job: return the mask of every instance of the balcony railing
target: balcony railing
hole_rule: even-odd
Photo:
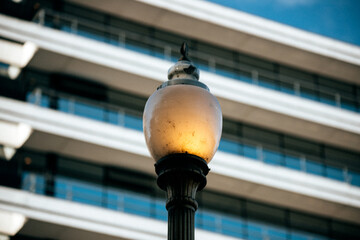
[[[147,195],[121,189],[113,188],[71,178],[60,176],[55,176],[55,183],[52,195],[57,198],[105,208],[136,215],[155,219],[163,221],[167,221],[167,212],[165,208],[165,200]],[[302,232],[279,226],[271,225],[261,222],[244,219],[240,216],[233,215],[228,215],[220,212],[212,211],[205,209],[200,209],[196,215],[195,224],[196,228],[218,233],[243,239],[256,240],[268,239],[283,240],[324,240],[329,238],[306,232]],[[23,172],[22,177],[22,189],[38,194],[45,195],[45,192],[50,192],[46,188],[45,178],[44,175],[32,172]]]
[[[195,50],[191,52],[193,61],[203,70],[234,79],[285,93],[308,99],[326,104],[355,112],[360,112],[360,96],[353,92],[342,93],[336,87],[332,88],[313,83],[305,80],[292,77],[266,70],[252,67],[241,63],[217,56],[214,56],[207,53]],[[43,9],[35,16],[34,21],[42,25],[88,38],[107,43],[112,45],[153,56],[159,58],[172,61],[176,61],[178,56],[178,46],[169,42],[119,28],[102,24],[89,20],[62,13],[55,12]]]
[[[220,142],[219,150],[225,152],[246,157],[246,158],[262,162],[271,165],[281,166],[286,168],[304,172],[315,175],[325,177],[330,179],[347,183],[356,186],[360,186],[360,173],[350,170],[345,167],[325,164],[325,159],[314,156],[306,155],[298,152],[285,149],[277,148],[247,139],[224,133]],[[31,92],[27,96],[27,101],[40,106],[50,108],[50,101],[56,101],[56,109],[60,111],[124,127],[140,131],[142,131],[142,113],[123,107],[116,106],[112,104],[95,101],[68,94],[57,92],[53,90],[47,90],[38,88]]]

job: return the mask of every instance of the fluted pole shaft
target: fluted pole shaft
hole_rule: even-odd
[[[195,224],[194,220],[195,214],[195,210],[187,207],[180,207],[180,206],[168,210],[168,240],[194,240],[194,228]]]

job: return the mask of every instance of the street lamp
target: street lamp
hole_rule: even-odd
[[[187,46],[184,42],[180,51],[182,56],[175,65],[168,70],[168,81],[163,83],[150,97],[145,106],[143,118],[144,132],[147,146],[155,162],[155,170],[158,176],[157,183],[160,188],[168,193],[166,207],[168,211],[168,240],[194,240],[194,216],[198,206],[195,198],[196,192],[202,190],[206,184],[206,176],[209,171],[207,164],[211,161],[218,147],[222,129],[222,114],[220,106],[217,100],[209,91],[208,86],[198,81],[200,73],[187,56]]]

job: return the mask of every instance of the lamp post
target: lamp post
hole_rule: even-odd
[[[163,83],[150,97],[145,106],[143,119],[145,139],[150,152],[155,161],[155,170],[158,176],[157,183],[160,188],[168,193],[166,207],[168,211],[168,240],[194,240],[194,216],[198,206],[195,198],[196,192],[202,190],[206,184],[206,176],[209,171],[208,165],[217,150],[222,130],[222,115],[219,103],[211,93],[206,85],[198,81],[199,77],[199,71],[187,56],[187,46],[184,42],[180,51],[182,56],[175,65],[168,70],[168,81]]]

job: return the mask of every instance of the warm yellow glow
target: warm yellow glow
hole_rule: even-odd
[[[190,85],[175,85],[166,87],[157,91],[151,96],[146,104],[144,112],[144,131],[147,145],[153,158],[157,161],[162,157],[175,153],[189,153],[200,157],[209,163],[217,149],[221,135],[222,125],[222,119],[221,108],[215,97],[211,95],[208,91],[199,87]]]

